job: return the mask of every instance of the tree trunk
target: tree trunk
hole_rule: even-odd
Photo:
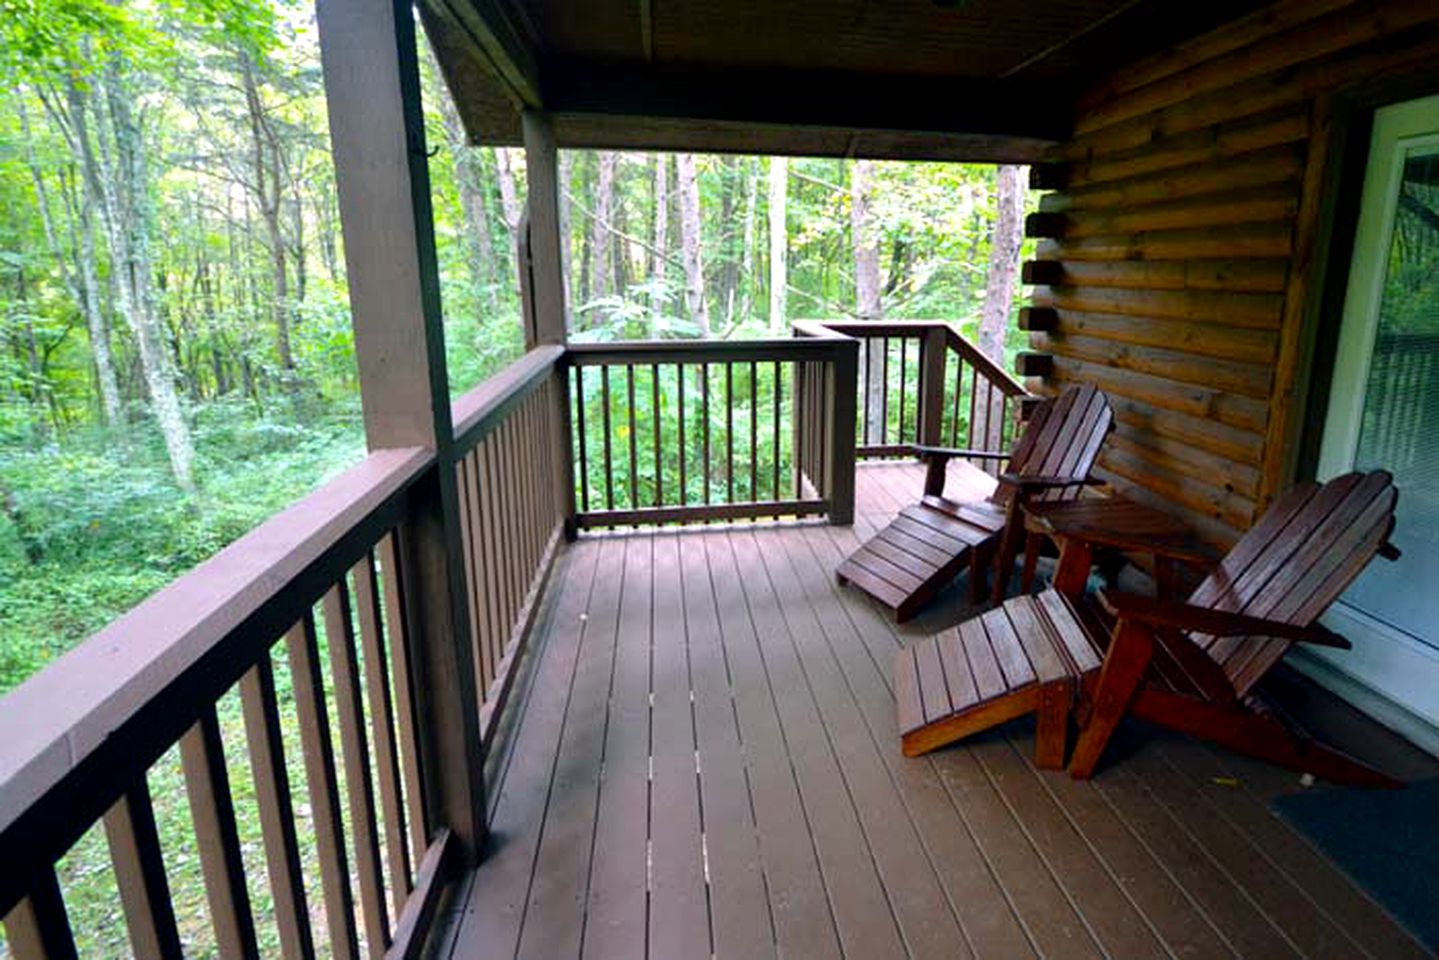
[[[117,309],[135,335],[142,370],[156,419],[163,436],[175,480],[183,490],[193,491],[193,444],[176,391],[173,373],[155,309],[150,231],[153,217],[146,150],[141,129],[132,109],[134,98],[125,81],[124,68],[117,55],[112,55],[103,72],[104,109],[96,108],[103,127],[108,126],[114,150],[113,163],[98,171],[106,229],[111,251],[111,272]],[[103,147],[94,157],[106,158]]]
[[[741,292],[739,308],[742,322],[751,316],[753,309],[755,243],[758,184],[758,174],[747,171],[745,177],[745,209],[739,280],[739,285]],[[752,164],[752,160],[746,160],[746,164]]]
[[[653,225],[650,275],[649,280],[650,287],[651,335],[656,335],[655,324],[657,316],[665,309],[664,281],[667,275],[667,258],[669,207],[669,155],[663,152],[654,154],[653,193]]]
[[[123,410],[112,356],[110,332],[101,307],[99,275],[94,237],[93,211],[95,200],[90,179],[81,177],[81,195],[78,202],[66,202],[70,215],[71,252],[74,263],[73,269],[66,264],[68,259],[60,244],[43,175],[34,154],[27,116],[23,108],[23,98],[17,98],[27,160],[35,185],[38,205],[47,242],[58,264],[65,287],[85,318],[104,422],[113,427],[123,422]],[[75,79],[67,78],[70,133],[71,138],[78,138],[82,133],[88,142],[88,129]],[[67,195],[62,183],[62,197],[73,196],[73,190]]]
[[[681,243],[686,285],[686,303],[690,319],[695,323],[703,337],[707,338],[712,334],[705,294],[705,282],[703,268],[700,202],[694,154],[677,154],[676,163],[681,221]]]
[[[558,205],[561,269],[565,306],[567,313],[567,325],[572,317],[572,286],[571,279],[572,267],[571,205],[572,153],[567,150],[557,150]],[[500,178],[503,200],[504,179],[503,174]],[[501,150],[496,148],[497,168]],[[510,187],[513,191],[513,180]]]
[[[493,285],[496,279],[493,242],[482,187],[483,180],[476,148],[470,145],[452,98],[444,90],[438,97],[446,140],[454,159],[454,174],[460,198],[461,212],[472,241],[466,248],[466,261],[472,280],[480,292],[481,302],[493,306]],[[513,182],[511,178],[510,189],[513,194]]]
[[[282,165],[278,141],[272,131],[255,75],[254,65],[248,55],[241,54],[239,61],[251,137],[251,189],[259,207],[269,247],[272,277],[272,293],[271,314],[275,329],[277,359],[289,386],[293,386],[288,375],[295,369],[291,338],[290,301],[286,241],[281,227]]]
[[[1024,168],[1016,165],[1002,165],[997,168],[996,214],[991,237],[985,299],[979,327],[979,349],[996,362],[1003,363],[1003,352],[1009,318],[1018,277],[1024,202]]]
[[[590,237],[591,266],[589,298],[595,300],[608,296],[614,289],[613,281],[615,273],[611,233],[614,208],[614,186],[617,154],[610,151],[599,151],[597,155],[598,170],[593,204]]]
[[[771,157],[769,163],[768,201],[769,255],[769,320],[771,335],[782,336],[787,321],[785,317],[787,277],[787,214],[786,209],[788,174],[788,159],[784,157]]]
[[[857,317],[861,320],[876,321],[882,318],[878,246],[871,208],[872,161],[860,159],[850,163],[851,228]],[[861,371],[867,371],[866,390],[870,400],[865,406],[869,414],[864,434],[869,442],[883,443],[887,410],[880,399],[886,395],[884,388],[885,368],[884,359],[880,354],[884,341],[864,340],[857,360]]]

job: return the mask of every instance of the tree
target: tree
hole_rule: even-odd
[[[1003,350],[1019,269],[1024,201],[1024,166],[1002,165],[997,168],[995,202],[996,208],[990,242],[985,298],[979,326],[979,346],[982,352],[998,362],[1003,362]]]
[[[855,284],[856,312],[859,320],[874,321],[882,319],[881,291],[878,247],[874,219],[871,208],[871,195],[873,172],[872,160],[860,159],[850,163],[850,212]],[[886,370],[881,358],[872,357],[871,340],[862,343],[858,362],[860,369],[867,372],[866,389],[872,398],[883,394]],[[883,443],[886,411],[884,404],[873,402],[866,405],[869,420],[865,428],[865,436]]]
[[[668,229],[670,198],[669,193],[669,154],[656,152],[654,159],[652,205],[653,224],[650,275],[649,279],[651,288],[650,305],[652,320],[651,336],[654,336],[654,321],[664,308],[665,300],[664,282],[667,274]]]
[[[771,335],[778,336],[783,333],[786,322],[787,252],[788,246],[787,223],[788,157],[771,157],[769,163],[768,192],[769,265],[769,323]]]
[[[590,247],[592,262],[589,296],[590,300],[597,301],[609,295],[614,289],[614,260],[612,249],[611,234],[615,212],[614,197],[617,154],[612,151],[599,151],[597,155],[597,179],[591,223]]]
[[[686,153],[677,155],[676,162],[681,222],[681,245],[685,279],[686,305],[690,319],[694,322],[703,338],[712,335],[705,294],[705,282],[702,255],[702,240],[699,186],[697,180],[695,155]]]

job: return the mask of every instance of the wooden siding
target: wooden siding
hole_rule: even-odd
[[[1216,543],[1227,544],[1248,527],[1268,498],[1287,486],[1302,410],[1317,273],[1322,269],[1331,141],[1329,95],[1387,76],[1428,70],[1439,57],[1439,7],[1424,1],[1287,0],[1117,73],[1082,96],[1073,138],[1054,157],[1069,167],[1065,188],[1042,197],[1036,229],[1059,234],[1039,244],[1038,257],[1062,264],[1059,284],[1034,288],[1033,305],[1055,309],[1052,329],[1031,333],[1032,348],[1055,356],[1042,390],[1055,391],[1074,381],[1094,382],[1112,394],[1118,427],[1101,460],[1102,474],[1125,493],[1178,506]]]

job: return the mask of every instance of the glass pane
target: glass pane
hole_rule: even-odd
[[[1373,358],[1368,379],[1356,460],[1357,469],[1385,468],[1393,473],[1400,491],[1394,542],[1405,554],[1397,563],[1374,562],[1345,598],[1348,603],[1429,644],[1439,647],[1439,592],[1420,585],[1439,585],[1439,276],[1439,149],[1429,146],[1406,157],[1390,244]]]

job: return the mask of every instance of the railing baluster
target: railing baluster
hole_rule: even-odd
[[[71,931],[62,894],[53,869],[46,869],[37,873],[26,897],[14,906],[3,919],[9,949],[15,960],[77,960],[78,956]]]
[[[678,450],[678,466],[679,502],[681,506],[687,505],[687,464],[688,452],[685,433],[685,395],[686,381],[684,364],[676,364],[677,398]]]
[[[364,677],[370,715],[384,823],[385,849],[388,863],[394,913],[397,918],[411,889],[411,869],[404,838],[405,813],[401,800],[401,783],[386,648],[380,622],[380,597],[377,589],[373,553],[368,553],[352,569],[365,670]]]
[[[483,701],[485,688],[483,679],[485,671],[483,655],[485,636],[478,576],[478,565],[476,557],[475,502],[471,494],[473,478],[470,456],[458,458],[456,465],[457,475],[457,495],[460,506],[459,516],[467,591],[467,609],[472,641],[476,651],[475,662],[480,673],[479,698]]]
[[[576,425],[578,433],[578,469],[580,481],[581,511],[589,512],[589,487],[587,450],[588,444],[585,416],[585,403],[582,370],[582,366],[574,366],[575,382]]]
[[[321,873],[327,925],[330,937],[329,954],[335,956],[357,959],[359,953],[345,842],[339,808],[339,796],[313,617],[308,611],[300,622],[288,632],[286,638],[305,768]]]
[[[267,870],[283,956],[288,960],[306,960],[315,956],[303,871],[298,846],[289,780],[284,755],[283,735],[280,723],[272,663],[267,651],[240,680],[239,688],[267,864]],[[152,954],[136,945],[136,955],[142,957]]]
[[[863,443],[867,446],[871,444],[870,406],[871,402],[871,374],[874,350],[872,339],[866,339],[861,342],[861,348],[864,353],[864,362],[863,381],[860,388],[863,399],[863,421],[862,428]]]
[[[970,449],[977,449],[976,434],[977,399],[980,377],[979,367],[974,367],[970,386],[968,436],[966,447]]]
[[[393,669],[393,685],[402,777],[407,807],[411,862],[418,862],[428,844],[427,810],[420,771],[417,735],[407,626],[405,622],[405,600],[394,533],[387,533],[377,545],[377,557],[380,569],[385,620]]]
[[[520,501],[516,469],[518,461],[519,438],[514,417],[508,417],[500,425],[498,431],[501,441],[499,462],[500,474],[497,501],[506,536],[504,543],[504,568],[507,574],[506,585],[507,606],[501,650],[495,659],[498,664],[512,642],[522,600],[522,547],[518,512],[515,508]]]
[[[472,549],[475,573],[474,588],[474,619],[478,626],[474,642],[480,654],[475,661],[480,671],[479,699],[483,703],[494,672],[494,659],[491,652],[495,643],[496,625],[491,615],[492,603],[488,602],[489,595],[487,589],[494,561],[488,549],[487,541],[489,528],[485,521],[485,499],[489,494],[489,484],[482,479],[483,445],[478,445],[466,456],[469,488],[468,492],[471,514]]]
[[[759,454],[758,443],[758,365],[756,361],[750,361],[750,487],[748,499],[752,502],[757,502],[759,498],[757,487],[757,474]]]
[[[638,507],[637,441],[635,389],[635,365],[626,364],[627,380],[629,469],[630,505],[632,509]]]
[[[164,960],[184,960],[146,777],[142,774],[104,816],[104,826],[133,954],[142,958],[155,957]],[[293,893],[299,877],[297,853],[293,872],[272,882],[286,960],[295,957],[313,957],[313,952],[297,952],[286,935],[285,921],[303,915],[303,889],[300,894],[301,911],[296,915],[287,896]],[[292,845],[294,836],[286,789],[284,823],[289,826]],[[251,752],[258,779],[265,757],[256,753],[252,744]],[[262,819],[265,814],[265,795],[260,795]]]
[[[772,495],[775,500],[780,499],[781,451],[782,389],[782,364],[778,360],[773,363],[773,422]]]
[[[606,509],[614,510],[612,451],[611,446],[611,422],[609,376],[609,366],[601,366],[602,419],[603,439],[603,458],[606,505]]]
[[[794,499],[798,500],[803,498],[802,476],[805,465],[805,450],[807,442],[805,419],[807,414],[805,389],[804,362],[795,361],[790,364],[792,405],[794,411],[792,419],[793,429],[791,435],[791,464],[793,469],[794,489]]]
[[[881,434],[879,440],[879,445],[886,445],[888,441],[889,407],[888,403],[889,395],[889,366],[890,340],[887,336],[882,339],[881,390]]]
[[[653,427],[654,479],[654,506],[661,506],[663,502],[662,457],[662,439],[660,397],[660,366],[656,363],[651,365],[651,380],[652,394],[651,398]]]
[[[901,444],[905,442],[906,380],[907,374],[907,351],[908,337],[900,337],[899,378],[899,398],[898,427],[896,435],[896,442]]]
[[[734,402],[733,363],[725,363],[725,401],[726,423],[726,502],[731,503],[735,502],[734,489]]]
[[[359,881],[360,897],[370,955],[380,955],[389,944],[389,929],[376,824],[375,803],[364,717],[360,676],[355,647],[348,589],[343,579],[325,593],[322,605],[340,735],[346,787]]]
[[[950,446],[959,447],[959,428],[965,364],[962,358],[957,355],[954,358],[956,366],[951,422],[950,441]]]
[[[710,393],[709,372],[709,363],[700,364],[702,392],[701,405],[703,448],[703,501],[707,506],[711,501],[710,432],[710,410],[709,397]]]
[[[506,638],[503,539],[503,526],[501,514],[504,493],[497,484],[498,474],[496,463],[500,439],[497,431],[492,433],[480,444],[482,471],[480,475],[482,498],[482,543],[486,556],[488,601],[485,605],[491,622],[487,663],[484,681],[487,685],[493,681],[493,669]]]
[[[213,705],[208,705],[200,711],[199,720],[179,739],[182,766],[209,907],[219,953],[222,958],[258,958],[259,954],[235,819],[218,718]]]

